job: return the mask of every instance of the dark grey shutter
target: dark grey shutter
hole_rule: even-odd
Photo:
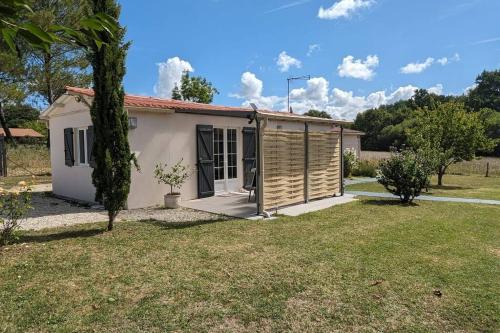
[[[243,161],[244,183],[244,187],[251,187],[254,179],[253,174],[251,170],[256,167],[256,128],[250,127],[244,127],[242,133],[243,131]]]
[[[198,179],[198,197],[200,198],[209,197],[214,195],[214,171],[213,126],[209,125],[197,125],[196,129],[197,145],[197,157]]]
[[[90,167],[95,168],[95,161],[93,153],[94,137],[94,133],[93,126],[89,126],[87,130],[87,159]]]
[[[74,164],[74,155],[73,134],[73,129],[71,128],[65,128],[64,131],[64,141],[65,161],[65,165],[72,167]]]

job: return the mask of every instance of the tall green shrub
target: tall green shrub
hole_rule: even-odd
[[[430,184],[430,177],[432,173],[432,161],[429,161],[411,150],[394,151],[390,158],[380,163],[380,173],[378,177],[378,182],[384,186],[388,191],[400,197],[401,202],[405,203],[409,203],[413,201],[415,197],[419,196],[424,188],[428,188]]]
[[[100,47],[94,47],[90,53],[90,59],[93,69],[94,99],[91,108],[91,116],[94,127],[94,135],[93,154],[95,162],[95,167],[92,174],[93,183],[96,189],[96,200],[102,202],[108,213],[108,231],[112,230],[114,221],[118,213],[125,205],[130,190],[131,162],[133,156],[130,151],[128,140],[128,117],[124,107],[124,91],[122,83],[125,72],[125,58],[129,44],[122,41],[126,30],[120,27],[113,37],[105,36],[105,44]],[[117,20],[121,9],[115,0],[92,0],[92,9],[94,14],[105,13]]]

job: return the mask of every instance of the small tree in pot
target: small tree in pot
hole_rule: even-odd
[[[157,164],[154,171],[154,175],[160,185],[162,183],[170,186],[170,193],[166,194],[164,198],[165,202],[165,207],[170,208],[178,208],[180,199],[180,192],[174,192],[175,189],[179,190],[186,181],[191,175],[189,168],[183,164],[183,158],[168,170],[166,172],[167,164]]]

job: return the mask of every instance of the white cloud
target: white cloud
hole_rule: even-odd
[[[375,55],[368,55],[365,61],[361,59],[355,59],[350,55],[343,59],[342,64],[337,67],[339,76],[342,77],[350,77],[358,79],[367,80],[372,79],[375,74],[374,70],[379,64],[379,58]]]
[[[348,18],[358,9],[370,7],[375,1],[369,0],[340,0],[332,5],[331,7],[327,8],[320,7],[318,14],[319,19],[328,19],[332,20],[344,17]]]
[[[426,69],[431,66],[434,62],[434,58],[430,57],[423,62],[421,63],[415,62],[417,63],[410,63],[400,69],[401,73],[406,74],[414,74],[423,72]]]
[[[310,46],[309,44],[307,55],[309,57],[311,56],[316,52],[320,51],[320,45],[318,44],[311,44]]]
[[[276,64],[278,65],[279,69],[281,72],[285,72],[289,71],[290,67],[302,68],[302,64],[301,61],[288,55],[286,51],[282,51],[279,55]]]
[[[174,58],[169,58],[166,62],[158,63],[158,81],[154,87],[154,91],[157,96],[164,98],[171,98],[173,89],[175,85],[180,83],[182,77],[183,71],[193,72],[194,70],[190,63],[181,59],[178,57],[172,57]]]
[[[436,95],[441,95],[443,92],[443,86],[444,85],[440,84],[435,85],[437,86],[431,87],[427,89],[429,93],[438,94]]]
[[[460,61],[460,57],[458,53],[455,53],[453,57],[449,58],[447,57],[443,57],[437,60],[437,62],[443,66],[447,65],[453,62],[457,62]]]
[[[365,96],[357,96],[351,91],[345,91],[335,87],[330,92],[329,83],[324,77],[314,77],[307,81],[305,88],[293,89],[290,93],[291,107],[295,113],[304,113],[311,109],[323,110],[328,112],[335,118],[353,120],[358,113],[371,108],[375,108],[385,104],[390,104],[402,100],[410,99],[414,94],[418,87],[411,85],[400,87],[390,92],[384,90],[373,92]],[[263,96],[263,82],[252,73],[246,72],[242,74],[241,83],[241,93],[231,96],[239,98],[244,100],[243,105],[254,103],[261,109],[276,110],[286,111],[287,105],[287,96]],[[441,94],[443,90],[443,86],[440,83],[435,86],[427,89],[430,92]]]

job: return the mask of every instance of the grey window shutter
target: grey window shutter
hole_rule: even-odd
[[[87,159],[90,167],[95,168],[96,165],[93,153],[94,137],[94,133],[93,126],[89,126],[87,130]]]
[[[64,131],[64,141],[65,161],[65,165],[72,167],[74,164],[74,154],[73,133],[73,129],[71,128],[65,128]]]

